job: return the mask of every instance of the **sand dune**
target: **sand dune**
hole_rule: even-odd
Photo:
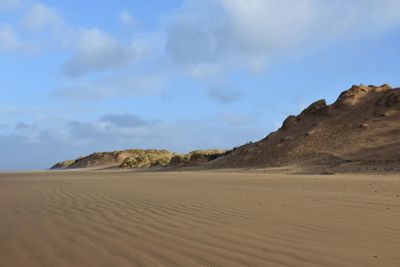
[[[227,155],[210,163],[215,168],[232,168],[239,167],[243,168],[289,166],[293,165],[302,166],[306,171],[317,173],[329,169],[335,172],[362,172],[374,170],[400,172],[400,144],[399,140],[400,126],[400,88],[393,89],[387,84],[380,86],[355,85],[343,92],[333,104],[327,105],[326,100],[320,100],[313,103],[296,116],[289,116],[283,123],[282,127],[256,143],[250,143],[235,149]]]
[[[116,172],[72,171],[68,172],[47,172],[0,174],[0,266],[224,266],[400,266],[400,175],[352,175],[308,176],[258,172]]]
[[[73,160],[69,160],[55,164],[51,169],[102,168],[149,168],[154,167],[172,169],[194,168],[211,169],[241,168],[292,167],[301,168],[304,173],[315,173],[337,172],[341,173],[378,171],[383,172],[400,172],[400,143],[399,139],[400,129],[400,88],[391,88],[388,84],[380,86],[355,85],[341,93],[335,102],[329,105],[322,99],[313,103],[296,116],[291,115],[284,121],[281,128],[259,141],[254,143],[250,142],[244,145],[227,151],[221,150],[197,150],[184,155],[177,154],[163,150],[148,150],[136,149],[108,152],[95,153]]]

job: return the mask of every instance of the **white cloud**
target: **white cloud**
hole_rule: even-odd
[[[258,0],[245,1],[241,0],[221,0],[223,6],[227,13],[232,40],[235,42],[239,49],[248,53],[263,54],[269,51],[279,50],[283,48],[297,44],[307,38],[308,34],[314,30],[314,18],[317,11],[313,6],[313,1],[300,1],[282,0],[278,1]]]
[[[136,20],[133,17],[127,10],[123,10],[119,15],[119,18],[120,22],[126,26],[133,26],[137,24]]]
[[[235,112],[229,111],[231,112],[222,112],[216,115],[215,120],[216,122],[225,124],[231,127],[237,128],[244,127],[250,127],[255,126],[258,118],[257,114],[247,113]]]
[[[19,36],[18,35],[12,27],[8,25],[0,25],[0,53],[28,53],[34,51],[35,47],[31,44],[30,43],[21,41]]]
[[[21,0],[0,0],[0,9],[6,9],[15,8],[20,6],[22,2]]]
[[[17,50],[20,48],[20,44],[18,40],[16,39],[18,38],[16,34],[13,29],[9,26],[3,26],[1,27],[0,28],[0,51],[5,52]]]
[[[104,114],[100,119],[101,122],[105,122],[117,127],[123,127],[130,128],[141,127],[149,125],[150,121],[144,120],[141,116],[129,114],[125,113],[126,114]],[[155,121],[152,121],[151,123],[155,123]]]
[[[34,32],[49,31],[58,33],[66,27],[65,23],[63,19],[54,8],[52,8],[41,3],[36,3],[30,7],[26,16],[24,20],[24,26],[29,30]]]
[[[298,1],[290,0],[207,0],[201,1],[187,0],[182,7],[171,18],[167,38],[166,51],[182,68],[195,78],[205,78],[219,75],[233,69],[240,69],[244,68],[250,71],[258,71],[262,70],[273,61],[288,53],[301,51],[331,42],[340,42],[367,36],[372,37],[400,26],[400,1],[394,0],[361,0],[347,1],[343,0],[333,1],[307,0]]]
[[[69,85],[64,86],[55,91],[55,95],[57,98],[76,101],[77,100],[86,100],[90,101],[97,100],[101,100],[112,97],[116,97],[134,95],[136,96],[141,95],[149,95],[158,93],[161,87],[165,82],[165,77],[159,74],[139,75],[118,75],[95,80],[75,82]]]
[[[56,9],[45,5],[41,3],[36,3],[29,6],[27,13],[23,22],[25,28],[34,33],[38,33],[45,32],[47,35],[38,36],[38,40],[42,45],[49,44],[55,44],[64,49],[68,49],[72,50],[71,58],[66,61],[62,68],[63,73],[69,77],[79,77],[103,72],[116,69],[127,65],[142,56],[146,50],[146,46],[143,42],[136,40],[126,44],[120,41],[109,34],[97,28],[87,29],[74,28],[67,24]],[[127,23],[135,22],[128,12],[123,12],[120,17]],[[56,37],[52,41],[51,37]]]
[[[81,76],[93,73],[106,71],[125,66],[141,56],[144,49],[142,43],[133,42],[127,45],[122,43],[108,34],[98,29],[92,29],[88,30],[83,30],[78,34],[76,43],[74,46],[75,51],[71,58],[66,62],[63,68],[63,72],[68,76],[72,77]]]
[[[243,46],[255,50],[265,51],[266,48],[285,47],[296,45],[305,42],[313,42],[313,37],[326,38],[342,38],[350,35],[373,34],[377,31],[386,30],[400,26],[400,19],[397,14],[400,10],[400,2],[396,0],[360,0],[348,1],[344,0],[332,1],[306,0],[301,1],[283,0],[278,1],[270,0],[219,0],[228,14],[230,23],[235,39]]]
[[[6,25],[0,25],[0,52],[9,52],[28,53],[44,51],[48,48],[67,48],[69,40],[74,40],[73,36],[74,30],[65,23],[62,17],[57,10],[42,3],[29,0],[0,0],[0,9],[5,8],[16,8],[9,16],[9,20],[13,21]]]

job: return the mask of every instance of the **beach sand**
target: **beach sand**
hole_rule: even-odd
[[[228,171],[158,172],[78,171],[8,173],[0,173],[0,266],[6,267],[49,266],[284,266],[400,266],[400,175],[390,174],[372,174],[298,175],[259,171]]]

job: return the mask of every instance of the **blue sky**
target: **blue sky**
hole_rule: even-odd
[[[210,148],[228,148],[260,139],[279,127],[283,119],[289,115],[298,113],[313,101],[324,98],[332,103],[341,92],[355,84],[379,84],[388,83],[394,87],[400,86],[400,15],[400,2],[396,0],[355,0],[351,1],[289,0],[230,0],[66,1],[0,0],[0,149],[0,169],[5,170],[46,168],[61,160],[70,159],[96,151],[106,151],[129,148],[163,148],[178,152]]]

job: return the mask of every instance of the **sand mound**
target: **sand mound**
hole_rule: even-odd
[[[63,169],[86,168],[112,167],[127,168],[139,168],[162,167],[179,167],[194,166],[203,164],[225,155],[226,151],[224,150],[196,150],[186,154],[178,154],[170,152],[166,150],[154,150],[132,149],[133,150],[128,150],[109,152],[94,153],[85,157],[82,157],[75,160],[69,160],[55,164],[55,165],[49,169]]]
[[[132,149],[130,150],[126,150],[110,152],[106,152],[94,153],[84,157],[81,157],[75,160],[71,160],[55,164],[51,169],[62,169],[87,168],[91,168],[113,166],[117,167],[118,166],[125,168],[150,167],[151,165],[159,163],[165,165],[165,161],[169,162],[169,160],[174,154],[166,150],[152,150]]]
[[[279,166],[295,164],[306,165],[340,166],[357,163],[370,165],[383,164],[393,164],[399,167],[400,161],[400,142],[399,138],[400,130],[400,88],[392,89],[387,84],[380,86],[354,86],[340,95],[336,102],[328,106],[324,100],[319,100],[309,106],[299,116],[289,116],[283,123],[282,127],[257,143],[249,144],[235,149],[229,154],[213,163],[213,167],[258,167]]]

